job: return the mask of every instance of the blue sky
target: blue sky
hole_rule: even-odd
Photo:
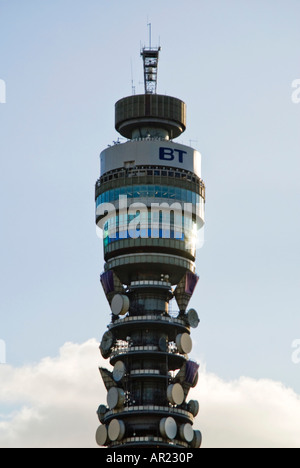
[[[48,3],[37,0],[0,0],[0,78],[6,82],[6,104],[0,104],[0,157],[1,217],[0,242],[1,255],[0,338],[6,342],[8,365],[15,366],[39,362],[45,356],[54,357],[65,342],[81,343],[91,338],[100,339],[109,321],[109,309],[99,283],[99,276],[103,268],[102,248],[94,226],[94,184],[99,175],[99,152],[118,137],[114,127],[114,104],[118,99],[131,94],[131,60],[137,92],[142,92],[142,62],[139,56],[140,42],[148,41],[147,16],[152,22],[153,42],[160,40],[162,45],[158,91],[184,99],[188,107],[188,130],[177,141],[195,146],[203,155],[203,175],[207,188],[205,246],[198,252],[197,267],[200,279],[192,304],[201,316],[201,325],[194,335],[194,355],[206,363],[207,369],[226,381],[244,376],[256,379],[267,378],[279,381],[300,393],[299,366],[292,363],[292,342],[300,338],[299,209],[300,189],[299,178],[300,106],[292,103],[292,82],[300,77],[300,5],[298,0],[187,0],[183,3],[177,0],[151,1],[54,0]]]

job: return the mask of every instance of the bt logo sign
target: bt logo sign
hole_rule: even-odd
[[[178,162],[181,163],[185,162],[184,161],[184,155],[187,155],[187,152],[182,150],[177,149],[167,148],[161,147],[159,153],[159,158],[160,160],[169,161],[173,161],[177,159],[178,157]]]

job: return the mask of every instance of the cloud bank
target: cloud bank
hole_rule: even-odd
[[[106,391],[97,370],[99,364],[107,367],[108,363],[99,356],[98,343],[93,339],[81,344],[66,343],[60,350],[58,357],[44,359],[36,365],[15,368],[8,366],[0,366],[0,448],[95,448],[95,433],[98,426],[96,411],[99,404],[106,401]],[[281,383],[268,380],[256,380],[243,377],[236,381],[226,382],[202,369],[198,386],[190,396],[199,400],[201,409],[194,427],[203,431],[203,447],[209,448],[218,447],[300,447],[300,397],[291,389],[284,387]]]

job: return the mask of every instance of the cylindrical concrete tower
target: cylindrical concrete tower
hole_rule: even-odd
[[[188,393],[197,383],[199,366],[187,357],[192,350],[191,329],[199,325],[198,312],[187,307],[198,281],[195,271],[196,233],[204,224],[205,185],[201,179],[201,155],[192,148],[172,142],[186,130],[186,104],[176,98],[156,94],[157,67],[160,49],[146,48],[142,51],[145,79],[145,94],[127,97],[116,102],[115,117],[116,130],[129,141],[108,148],[101,153],[101,175],[96,184],[96,223],[103,231],[105,267],[101,282],[111,308],[112,320],[101,341],[100,350],[103,357],[109,360],[114,370],[100,369],[107,392],[107,402],[99,407],[98,414],[101,425],[97,431],[96,438],[98,445],[113,448],[136,447],[165,447],[200,448],[202,439],[201,433],[193,429],[193,421],[199,410],[198,401],[188,401]],[[175,297],[179,308],[176,313],[169,311],[169,303]]]

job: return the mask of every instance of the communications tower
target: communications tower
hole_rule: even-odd
[[[189,359],[192,348],[191,329],[199,325],[198,313],[193,309],[187,310],[198,280],[195,270],[196,233],[204,224],[205,187],[201,177],[201,156],[194,148],[173,142],[186,130],[186,104],[177,98],[157,94],[157,77],[160,49],[150,47],[141,50],[144,66],[145,94],[125,97],[115,104],[115,128],[128,142],[117,143],[101,152],[101,174],[96,184],[96,223],[103,231],[105,267],[101,282],[110,306],[111,320],[101,342],[100,349],[102,356],[110,362],[113,369],[99,368],[107,391],[107,402],[99,407],[98,416],[101,424],[95,434],[98,445],[110,448],[142,447],[149,448],[155,447],[200,448],[202,439],[201,432],[193,429],[193,422],[199,411],[198,401],[188,399],[189,390],[197,385],[199,364]],[[174,297],[178,306],[177,312],[170,309],[170,302]]]

